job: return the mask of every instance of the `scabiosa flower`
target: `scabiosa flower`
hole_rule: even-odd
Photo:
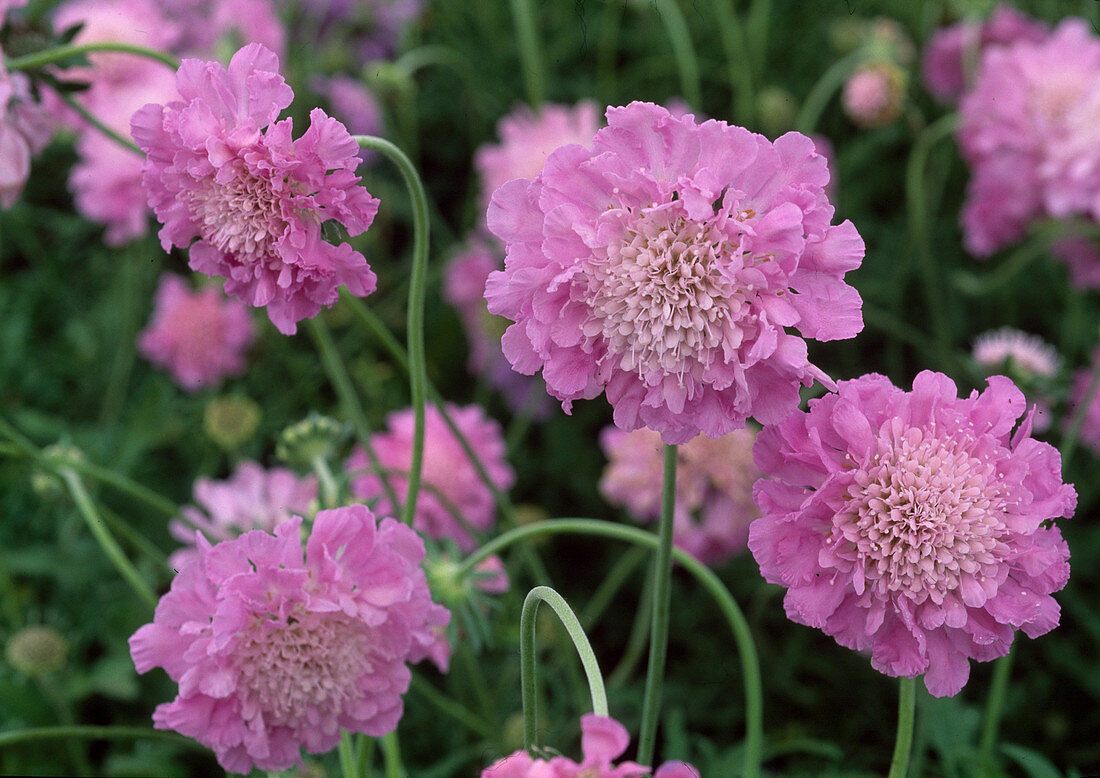
[[[1056,349],[1038,337],[1010,327],[1005,327],[998,330],[985,333],[976,339],[973,350],[973,359],[982,367],[990,370],[1006,368],[1006,363],[1010,368],[1029,376],[1051,379],[1057,374],[1060,362]]]
[[[1072,283],[1081,288],[1092,289],[1100,289],[1100,246],[1096,241],[1081,237],[1068,237],[1053,241],[1050,247],[1051,254],[1066,263]]]
[[[1079,431],[1080,439],[1096,456],[1100,457],[1100,391],[1095,391],[1089,396],[1093,372],[1097,363],[1100,359],[1100,348],[1093,354],[1091,366],[1074,372],[1068,403],[1068,412],[1065,418],[1064,431],[1068,432],[1076,417],[1083,403],[1088,403]]]
[[[392,58],[397,51],[403,29],[420,15],[423,9],[421,0],[306,0],[299,5],[305,13],[319,22],[321,42],[336,42],[332,33],[337,32],[342,40],[340,46],[353,55],[352,60],[358,64],[375,60]]]
[[[319,109],[311,111],[309,129],[296,141],[291,138],[292,120],[273,121],[292,101],[293,93],[279,73],[277,56],[259,44],[249,44],[234,55],[227,69],[216,63],[185,59],[176,77],[181,99],[164,105],[147,104],[132,117],[132,134],[147,156],[143,177],[151,205],[163,225],[160,235],[163,248],[190,247],[190,266],[197,271],[226,278],[225,291],[253,306],[264,307],[280,333],[294,334],[297,322],[336,302],[340,284],[353,294],[361,297],[375,290],[376,279],[363,256],[346,243],[332,245],[322,238],[322,224],[331,219],[341,222],[353,236],[368,229],[379,203],[357,184],[358,146],[342,125]]]
[[[879,61],[862,65],[853,72],[845,84],[842,95],[842,103],[848,117],[860,127],[869,128],[885,126],[899,118],[903,108],[907,76],[904,71],[895,64],[888,61]]]
[[[138,351],[154,364],[167,370],[179,386],[188,391],[216,387],[225,376],[242,374],[245,368],[245,352],[254,338],[254,329],[247,308],[236,301],[226,299],[218,288],[209,287],[192,293],[185,280],[172,274],[164,274],[161,279],[156,295],[154,314],[148,326],[138,336]]]
[[[764,478],[755,485],[755,498],[764,515],[750,526],[749,545],[766,580],[788,587],[784,605],[791,620],[821,629],[848,648],[870,650],[872,667],[890,676],[914,677],[923,673],[926,686],[934,696],[956,695],[969,677],[969,659],[988,661],[1008,653],[1017,628],[1034,638],[1057,626],[1060,608],[1050,595],[1066,585],[1069,551],[1057,527],[1043,522],[1072,515],[1077,500],[1073,486],[1062,483],[1060,455],[1051,445],[1032,439],[1030,416],[1012,431],[1025,406],[1023,394],[1004,376],[991,377],[985,390],[961,400],[951,379],[926,370],[915,378],[912,392],[901,391],[880,375],[869,375],[839,384],[838,392],[810,402],[808,409],[760,432],[753,453]]]
[[[832,381],[808,361],[804,336],[825,340],[852,337],[862,328],[861,298],[842,276],[862,262],[863,242],[849,221],[831,227],[833,209],[822,190],[830,177],[824,160],[807,137],[791,132],[774,141],[716,120],[697,124],[691,114],[678,118],[652,103],[607,109],[608,127],[598,131],[589,148],[571,144],[554,151],[536,179],[508,182],[495,193],[488,213],[489,227],[508,245],[505,270],[490,274],[485,289],[490,311],[513,320],[502,340],[503,351],[517,371],[529,375],[542,368],[547,387],[569,413],[572,401],[606,392],[617,426],[628,431],[644,425],[661,432],[665,443],[683,443],[700,432],[716,438],[742,426],[750,415],[765,423],[778,421],[797,406],[799,384]]]
[[[1082,19],[1067,19],[1040,43],[1025,41],[991,49],[984,53],[974,88],[961,100],[958,138],[963,155],[973,171],[961,219],[966,247],[981,258],[1020,238],[1034,219],[1045,217],[1058,219],[1079,217],[1100,221],[1100,78],[1100,42]]]
[[[463,551],[470,552],[478,545],[470,531],[486,531],[496,522],[494,498],[437,408],[429,405],[426,409],[422,479],[423,488],[419,495],[413,527],[433,539],[449,538]],[[505,458],[505,446],[500,426],[476,406],[460,407],[447,404],[447,413],[469,443],[498,489],[507,490],[514,481],[514,473]],[[414,414],[412,408],[389,414],[386,431],[371,435],[370,443],[389,483],[399,497],[405,493],[412,457]],[[376,510],[381,513],[394,513],[379,473],[372,471],[365,451],[358,447],[344,465],[352,475],[351,490],[357,499],[368,501],[377,499]]]
[[[364,505],[318,512],[303,553],[298,516],[277,526],[273,534],[255,530],[212,547],[201,534],[195,536],[199,557],[182,569],[157,607],[153,622],[140,628],[128,641],[139,674],[160,666],[180,685],[177,699],[158,706],[152,718],[157,729],[173,729],[213,749],[222,767],[231,773],[247,773],[254,767],[279,771],[301,762],[300,747],[313,754],[329,751],[339,743],[342,728],[378,737],[393,730],[402,714],[402,698],[411,680],[407,664],[424,658],[437,639],[436,630],[449,622],[448,610],[432,602],[420,564],[425,548],[415,532],[394,519],[377,520]]]
[[[707,564],[720,564],[746,547],[749,523],[760,515],[752,500],[752,484],[760,475],[752,461],[752,447],[757,433],[741,428],[715,440],[699,436],[679,446],[673,531],[674,543]],[[600,491],[609,502],[626,507],[640,521],[654,521],[660,517],[662,492],[663,448],[659,434],[646,428],[627,432],[609,426],[600,434],[600,444],[609,460],[600,481]]]
[[[634,762],[613,763],[629,746],[629,733],[620,723],[608,717],[590,713],[581,717],[582,762],[578,763],[564,756],[557,756],[547,761],[534,760],[526,751],[518,751],[501,759],[482,771],[481,778],[642,778],[650,774],[650,769]],[[658,768],[652,778],[699,778],[699,774],[693,767],[682,762],[667,762]]]
[[[181,518],[169,523],[169,532],[186,546],[171,554],[169,565],[177,572],[199,555],[195,545],[196,529],[212,542],[230,540],[252,529],[270,532],[295,515],[308,515],[318,495],[318,484],[315,476],[300,477],[291,470],[278,467],[266,470],[256,462],[244,461],[239,464],[231,476],[226,480],[198,479],[193,486],[193,498],[199,507],[189,505],[181,508]]]
[[[542,168],[551,152],[561,146],[569,144],[588,145],[601,125],[597,106],[589,101],[582,101],[571,107],[558,104],[543,104],[537,113],[522,105],[499,121],[497,127],[500,144],[480,146],[475,155],[474,165],[482,181],[482,203],[486,209],[494,192],[505,183],[516,178],[534,178]]]
[[[9,73],[4,66],[4,53],[0,48],[0,208],[6,209],[12,206],[18,198],[29,176],[31,158],[47,145],[52,135],[53,123],[42,107],[34,100],[27,77],[21,73]],[[4,15],[0,12],[0,25]]]

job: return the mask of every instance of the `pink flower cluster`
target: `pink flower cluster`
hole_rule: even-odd
[[[492,494],[437,408],[429,405],[426,409],[422,479],[413,526],[428,537],[453,540],[462,551],[470,552],[478,544],[472,532],[486,531],[496,522],[496,507]],[[415,414],[411,408],[388,415],[387,430],[373,435],[369,441],[383,473],[375,472],[365,451],[358,447],[344,466],[352,474],[351,491],[358,500],[376,501],[376,510],[384,515],[396,511],[386,492],[383,475],[400,499],[407,488],[407,475],[411,465]],[[497,488],[506,491],[514,481],[514,473],[506,460],[505,446],[500,426],[476,406],[460,407],[448,404],[445,410],[478,457]]]
[[[138,350],[149,361],[169,371],[176,383],[187,391],[214,388],[227,376],[242,374],[245,369],[245,352],[254,339],[254,329],[247,307],[234,300],[226,299],[220,289],[210,287],[197,291],[191,291],[186,280],[172,274],[164,274],[161,279],[155,298],[154,315],[148,326],[139,334]]]
[[[29,176],[31,158],[47,145],[52,135],[53,123],[46,111],[35,101],[31,93],[29,81],[23,73],[9,73],[3,65],[4,53],[0,48],[0,208],[6,209],[12,206],[18,198]],[[0,8],[0,27],[3,23],[5,9]]]
[[[887,675],[909,677],[921,675],[934,696],[956,695],[969,677],[969,659],[988,661],[1008,653],[1017,628],[1034,638],[1056,627],[1060,609],[1050,594],[1063,588],[1069,576],[1068,547],[1051,519],[1071,516],[1077,503],[1074,488],[1062,482],[1060,456],[1052,446],[1032,439],[1029,416],[1012,432],[1026,405],[1022,394],[1007,377],[993,376],[984,391],[960,400],[949,377],[926,371],[915,377],[912,393],[901,391],[880,375],[869,375],[839,384],[838,392],[810,402],[810,408],[760,432],[753,453],[764,476],[755,487],[756,500],[764,515],[750,527],[749,545],[767,581],[788,587],[784,605],[791,620],[821,629],[848,648],[870,650],[872,666]]]
[[[157,729],[173,729],[213,749],[223,769],[246,774],[253,768],[278,771],[301,763],[300,748],[320,754],[336,747],[343,729],[378,737],[394,730],[403,711],[402,698],[411,680],[407,664],[425,658],[449,619],[448,610],[432,602],[420,564],[425,548],[415,532],[391,518],[378,523],[366,507],[360,505],[318,512],[303,553],[299,517],[278,525],[273,535],[257,530],[213,546],[197,534],[198,559],[182,568],[156,609],[154,620],[137,630],[128,643],[139,674],[160,666],[180,685],[177,699],[158,706],[153,717]]]
[[[974,88],[961,101],[958,140],[973,173],[962,215],[965,242],[970,252],[983,257],[1019,239],[1033,221],[1040,218],[1100,220],[1100,61],[1100,41],[1083,19],[1067,19],[1041,41],[1026,39],[984,51]]]
[[[608,717],[590,713],[581,717],[583,759],[580,763],[563,756],[557,756],[548,761],[535,760],[526,751],[518,751],[497,761],[481,772],[481,778],[642,778],[651,774],[649,768],[632,762],[613,763],[629,746],[629,733],[620,723]],[[701,778],[694,767],[682,762],[665,762],[652,774],[652,778]]]
[[[780,421],[797,406],[799,386],[830,379],[808,361],[804,336],[824,340],[853,337],[862,327],[861,298],[842,276],[862,263],[864,243],[850,222],[832,226],[833,209],[824,192],[830,173],[810,138],[792,132],[773,142],[743,129],[712,120],[697,124],[690,114],[677,118],[658,105],[636,103],[607,110],[608,127],[598,131],[588,147],[570,144],[554,151],[534,180],[512,180],[494,193],[488,215],[489,227],[507,245],[506,269],[490,274],[485,289],[490,311],[513,320],[501,340],[504,353],[518,373],[531,374],[541,368],[549,391],[569,411],[573,401],[606,393],[617,426],[628,431],[644,425],[661,432],[665,443],[683,443],[701,432],[715,438],[743,426],[750,415],[765,423]]]
[[[270,532],[295,515],[308,515],[318,494],[318,484],[315,476],[300,477],[286,468],[265,469],[256,462],[245,461],[239,464],[231,476],[226,480],[198,479],[193,486],[193,498],[199,507],[186,506],[181,509],[181,519],[173,520],[169,525],[170,534],[186,545],[172,554],[168,564],[178,572],[200,555],[195,545],[196,529],[212,542],[230,540],[248,531],[259,530]]]
[[[323,240],[322,223],[336,219],[354,236],[369,228],[379,203],[357,184],[358,146],[342,125],[319,109],[311,111],[309,129],[297,140],[292,140],[292,119],[274,120],[290,103],[294,94],[279,73],[277,56],[257,43],[237,51],[227,69],[216,63],[185,59],[176,77],[181,98],[166,105],[148,104],[132,117],[133,136],[147,156],[142,173],[150,204],[163,224],[160,235],[163,248],[189,247],[190,266],[197,271],[226,278],[225,291],[253,306],[265,307],[272,322],[283,334],[295,334],[297,322],[336,302],[340,284],[359,297],[373,292],[377,281],[364,257],[345,242],[335,246]]]
[[[757,433],[741,428],[716,439],[699,436],[679,446],[673,533],[675,544],[708,565],[721,564],[746,547],[749,524],[760,515],[752,499],[752,485],[760,475],[752,461],[752,448]],[[663,446],[659,434],[646,428],[627,432],[609,426],[600,434],[600,445],[610,460],[600,480],[600,490],[608,501],[626,507],[637,520],[654,521],[660,517],[663,473]]]
[[[299,5],[319,29],[320,33],[317,43],[335,45],[349,52],[353,61],[360,64],[381,59],[390,59],[397,52],[403,28],[417,18],[423,11],[421,0],[305,0]],[[333,33],[340,33],[339,40]]]

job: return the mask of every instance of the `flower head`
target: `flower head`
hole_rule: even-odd
[[[983,257],[1020,238],[1035,219],[1082,217],[1100,220],[1100,78],[1100,41],[1082,19],[1067,19],[1039,43],[1023,39],[1011,45],[992,48],[984,53],[974,88],[961,100],[958,142],[973,173],[961,218],[966,246],[972,253]]]
[[[1055,348],[1038,337],[1009,327],[1005,327],[998,330],[985,333],[976,339],[973,349],[973,359],[982,367],[990,371],[1003,369],[1007,364],[1011,370],[1017,371],[1023,375],[1039,378],[1053,378],[1059,370],[1060,361]]]
[[[906,84],[906,73],[890,61],[879,61],[860,66],[849,78],[844,87],[842,101],[846,113],[853,122],[862,127],[870,128],[884,126],[893,122],[900,116],[904,103],[904,95]]]
[[[450,617],[446,609],[432,602],[420,564],[425,548],[415,532],[393,519],[377,520],[364,505],[318,512],[303,554],[300,519],[296,517],[275,527],[274,535],[257,530],[212,546],[200,535],[196,538],[199,556],[181,570],[158,605],[153,622],[140,628],[130,639],[131,654],[139,674],[160,666],[180,685],[177,699],[158,706],[153,716],[156,728],[175,730],[212,748],[224,770],[246,774],[254,767],[279,771],[301,762],[300,749],[319,754],[333,749],[341,738],[341,728],[378,737],[393,730],[402,714],[402,696],[411,680],[407,663],[423,659]]]
[[[166,105],[146,104],[131,121],[134,138],[148,156],[142,173],[150,204],[163,224],[160,234],[162,247],[190,247],[190,267],[200,272],[226,278],[226,291],[253,306],[266,307],[269,318],[284,334],[294,334],[297,321],[316,315],[322,307],[335,303],[341,283],[358,297],[371,293],[377,281],[363,256],[346,243],[333,245],[322,239],[322,224],[331,219],[341,222],[353,236],[368,229],[379,203],[360,186],[354,171],[359,162],[357,144],[340,123],[314,108],[309,128],[298,140],[292,140],[292,119],[274,120],[291,103],[292,91],[279,73],[276,55],[257,43],[237,51],[227,69],[216,63],[185,59],[176,77],[181,98]]]
[[[753,452],[764,477],[755,486],[755,499],[764,515],[750,527],[749,545],[766,580],[786,586],[785,611],[792,620],[821,629],[848,648],[871,651],[872,667],[891,676],[914,677],[923,673],[928,690],[937,697],[957,694],[969,676],[969,658],[986,662],[1009,652],[1016,628],[1035,638],[1057,626],[1060,608],[1050,595],[1067,582],[1069,551],[1057,527],[1043,522],[1073,514],[1077,498],[1073,487],[1062,482],[1058,451],[1032,438],[1030,416],[1012,431],[1025,406],[1023,394],[1004,376],[993,376],[984,391],[959,399],[955,385],[944,375],[925,371],[916,377],[912,392],[901,391],[880,375],[869,375],[839,384],[838,392],[810,402],[810,408],[760,432]]]
[[[308,514],[318,494],[318,483],[314,476],[300,477],[292,471],[282,468],[265,469],[256,462],[244,461],[238,465],[233,474],[226,480],[198,479],[193,486],[193,498],[198,507],[188,505],[181,509],[181,520],[174,520],[169,525],[170,534],[186,545],[170,556],[169,565],[177,571],[199,555],[195,545],[196,529],[213,543],[232,539],[252,530],[270,532],[293,516]]]
[[[825,340],[851,337],[862,328],[861,298],[842,276],[862,262],[863,242],[850,222],[830,226],[833,210],[822,190],[830,177],[824,160],[807,137],[792,132],[773,141],[713,119],[698,125],[690,114],[678,118],[655,104],[635,103],[607,111],[608,126],[597,133],[588,148],[569,144],[552,153],[536,179],[509,181],[494,194],[488,215],[490,228],[508,245],[505,270],[490,274],[485,289],[490,311],[514,321],[501,339],[504,353],[518,372],[530,374],[541,368],[548,388],[568,412],[573,401],[606,392],[617,426],[628,431],[644,425],[661,432],[665,443],[682,443],[701,432],[715,438],[743,425],[750,415],[764,423],[778,421],[797,406],[799,385],[831,380],[808,362],[804,336]]]
[[[675,544],[708,564],[720,564],[746,547],[749,523],[760,515],[752,500],[752,484],[760,475],[752,461],[752,447],[757,433],[748,429],[740,429],[716,439],[699,436],[679,446],[673,533]],[[640,521],[654,521],[660,517],[662,489],[663,448],[659,434],[646,428],[627,432],[609,426],[600,434],[600,444],[610,461],[600,480],[600,490],[610,502],[624,506]]]
[[[1074,372],[1069,398],[1069,411],[1065,419],[1064,431],[1068,432],[1078,414],[1084,413],[1079,431],[1081,441],[1092,451],[1095,456],[1100,457],[1100,391],[1092,387],[1093,374],[1097,369],[1096,365],[1100,360],[1100,348],[1093,354],[1091,366]],[[1086,403],[1088,405],[1082,410],[1081,406]],[[1089,389],[1093,389],[1091,396]]]
[[[254,339],[254,329],[247,308],[236,301],[227,299],[219,289],[211,287],[192,292],[184,279],[172,274],[165,274],[161,279],[156,295],[153,317],[146,329],[139,334],[138,348],[142,355],[158,366],[168,370],[174,380],[187,391],[215,387],[225,376],[242,374],[245,368],[245,352]]]
[[[18,198],[29,176],[31,158],[49,143],[53,130],[53,123],[46,112],[33,97],[28,79],[23,73],[9,73],[3,65],[4,55],[0,48],[0,209],[6,209],[12,206]],[[0,13],[0,25],[3,21],[3,13]]]
[[[451,539],[464,551],[471,551],[478,545],[470,530],[477,532],[489,529],[496,521],[495,503],[492,494],[437,408],[429,405],[426,409],[422,479],[423,488],[419,495],[413,526],[428,537]],[[407,474],[411,465],[415,415],[411,408],[391,414],[387,420],[387,430],[373,435],[370,442],[383,473],[374,472],[365,451],[358,447],[344,466],[352,474],[351,489],[356,498],[365,501],[378,500],[376,510],[383,513],[394,511],[385,488],[385,480],[399,496],[407,489]],[[447,405],[447,413],[478,457],[497,488],[506,491],[514,481],[514,473],[505,458],[505,445],[499,424],[486,416],[480,407]]]

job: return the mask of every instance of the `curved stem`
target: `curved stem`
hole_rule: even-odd
[[[137,727],[119,726],[106,726],[74,725],[70,726],[39,727],[0,733],[0,747],[5,747],[21,743],[46,740],[75,738],[84,739],[137,739],[144,738],[169,741],[175,744],[206,751],[207,749],[196,741],[182,736],[177,733]]]
[[[545,77],[542,53],[537,31],[535,16],[529,0],[510,0],[516,38],[519,43],[520,53],[528,102],[531,107],[537,109],[545,99]]]
[[[114,42],[97,42],[84,44],[61,46],[7,60],[4,65],[10,71],[31,69],[63,61],[81,55],[98,52],[130,53],[160,62],[177,71],[181,64],[171,55],[148,48],[130,44]]]
[[[645,765],[652,764],[660,706],[667,650],[670,612],[673,518],[675,503],[675,493],[677,458],[677,446],[667,444],[664,448],[664,467],[662,493],[662,504],[659,528],[659,544],[653,567],[654,595],[650,640],[650,648],[642,710],[637,761]]]
[[[899,685],[899,699],[897,732],[894,751],[889,771],[888,778],[905,778],[908,771],[909,761],[912,744],[915,713],[915,702],[916,678],[901,678]]]
[[[85,107],[73,98],[70,94],[63,92],[57,92],[63,101],[92,126],[100,132],[123,147],[143,157],[144,153],[133,141],[125,137],[108,126],[94,115]]]
[[[1085,420],[1100,386],[1100,358],[1093,366],[1088,385],[1079,405],[1075,410],[1068,429],[1059,448],[1063,470],[1074,452]]]
[[[701,92],[698,63],[687,24],[682,12],[677,4],[677,0],[654,0],[655,8],[665,27],[674,54],[684,99],[692,109],[701,110]]]
[[[716,0],[712,4],[720,31],[727,64],[728,75],[731,92],[731,114],[741,126],[753,126],[755,119],[755,97],[753,79],[753,67],[746,54],[748,50],[744,28],[731,0]]]
[[[487,740],[492,740],[498,734],[491,725],[483,721],[481,717],[460,703],[443,693],[430,683],[414,673],[411,679],[410,690],[419,694],[443,713],[454,719],[476,734]]]
[[[997,660],[994,666],[994,673],[987,699],[980,743],[980,751],[983,761],[987,765],[993,765],[995,757],[994,753],[1013,661],[1013,655],[1011,649],[1008,654]]]
[[[354,137],[360,147],[380,152],[399,168],[409,193],[413,211],[413,258],[409,292],[407,318],[407,349],[410,371],[410,391],[414,417],[414,432],[410,473],[402,516],[404,522],[411,526],[414,517],[423,464],[425,413],[427,374],[424,339],[424,313],[426,280],[429,255],[430,232],[428,200],[419,175],[409,159],[397,146],[382,138],[361,135]]]
[[[857,51],[840,59],[827,69],[813,86],[804,101],[795,121],[795,130],[810,136],[815,130],[821,116],[832,97],[841,87],[855,68],[865,56],[862,51]]]
[[[521,683],[524,724],[524,746],[529,750],[537,746],[537,695],[535,638],[536,616],[540,603],[544,602],[551,607],[567,631],[578,653],[587,677],[592,700],[593,712],[601,716],[609,716],[606,693],[596,657],[576,615],[564,599],[553,588],[538,585],[528,593],[522,608],[520,626]]]
[[[746,716],[745,763],[743,774],[747,778],[757,778],[760,774],[760,766],[763,756],[763,697],[758,658],[750,630],[744,615],[727,588],[711,569],[683,550],[673,547],[672,556],[703,588],[714,600],[730,628],[739,652],[744,681]],[[522,540],[543,535],[572,534],[604,537],[656,549],[660,542],[653,534],[640,529],[608,521],[580,518],[561,518],[532,523],[506,532],[481,547],[462,562],[456,573],[466,576],[482,560]]]

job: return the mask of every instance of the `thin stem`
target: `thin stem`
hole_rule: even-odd
[[[659,544],[653,567],[654,593],[650,640],[650,649],[644,693],[637,761],[648,766],[652,763],[655,744],[667,650],[670,615],[673,516],[674,512],[677,460],[677,446],[667,444],[664,448],[664,465],[661,514],[659,528]]]
[[[352,742],[353,734],[345,730],[338,745],[338,755],[343,778],[360,778],[360,774],[357,769],[354,746]]]
[[[653,604],[653,582],[651,577],[646,576],[629,636],[617,666],[613,669],[608,678],[608,687],[620,688],[631,677],[647,646],[649,637],[649,626]]]
[[[645,549],[635,548],[627,551],[606,574],[595,592],[590,599],[582,613],[581,620],[590,629],[605,611],[639,564],[643,562],[647,553]]]
[[[80,115],[83,119],[100,132],[118,144],[144,158],[144,152],[132,141],[114,130],[92,114],[88,109],[77,101],[69,93],[57,91],[62,100]]]
[[[1072,456],[1075,450],[1080,433],[1100,385],[1100,359],[1097,359],[1093,366],[1088,385],[1079,405],[1075,410],[1066,434],[1059,449],[1063,469]]]
[[[821,116],[832,97],[846,81],[848,77],[865,56],[862,51],[856,51],[840,59],[827,69],[811,88],[804,101],[795,121],[795,129],[806,135],[812,135]]]
[[[402,761],[396,728],[395,730],[381,737],[379,741],[383,755],[384,773],[386,778],[405,778],[406,774]]]
[[[993,676],[987,699],[980,743],[980,751],[983,761],[988,765],[993,765],[995,757],[995,749],[1013,662],[1013,655],[1011,651],[995,662]]]
[[[580,623],[571,607],[553,588],[538,585],[529,592],[522,607],[520,625],[521,681],[525,748],[529,750],[537,746],[537,694],[535,632],[538,607],[543,602],[550,606],[561,622],[572,640],[586,674],[591,696],[593,712],[601,716],[609,716],[607,698],[603,680],[595,655]]]
[[[205,751],[206,747],[192,739],[181,736],[176,733],[145,728],[113,725],[109,726],[74,725],[32,728],[0,733],[0,748],[23,743],[46,740],[79,738],[96,740],[119,739],[139,739],[143,738],[168,741],[174,744]]]
[[[673,50],[684,100],[695,110],[701,110],[701,91],[698,62],[686,21],[678,5],[676,0],[654,0],[655,9],[663,24]]]
[[[510,0],[516,38],[518,42],[528,103],[532,107],[537,109],[545,99],[545,72],[535,16],[530,0]]]
[[[418,173],[407,156],[397,146],[382,138],[361,135],[354,138],[361,147],[382,153],[399,168],[411,198],[413,211],[413,258],[407,310],[407,350],[410,369],[410,391],[414,417],[414,432],[410,473],[403,510],[403,521],[411,526],[414,518],[423,464],[425,413],[427,374],[424,335],[424,312],[430,239],[430,230],[428,200]]]
[[[119,573],[139,596],[151,607],[156,607],[158,600],[155,594],[133,566],[116,542],[100,516],[78,475],[72,469],[60,468],[57,473],[65,482],[74,501],[92,533]]]
[[[313,457],[311,464],[314,472],[318,478],[321,489],[323,507],[328,509],[337,507],[339,498],[339,489],[331,470],[324,458],[318,455]]]
[[[129,53],[155,60],[175,70],[179,70],[180,64],[173,56],[152,49],[130,44],[115,42],[97,42],[85,44],[61,46],[7,60],[4,64],[9,71],[26,70],[60,62],[74,57],[97,52],[106,52]]]
[[[744,777],[758,778],[763,754],[763,697],[759,663],[750,628],[741,610],[727,588],[712,570],[689,554],[678,548],[672,547],[672,556],[681,567],[694,578],[713,599],[726,620],[738,649],[744,680],[746,727]],[[563,518],[537,522],[507,531],[478,549],[462,562],[457,571],[457,575],[467,575],[484,559],[522,540],[543,535],[570,534],[606,537],[656,549],[660,542],[654,535],[641,529],[607,521],[581,518]]]
[[[915,700],[916,678],[899,678],[899,693],[898,722],[894,753],[891,762],[888,778],[903,778],[907,775],[912,744],[915,713]]]
[[[743,126],[752,126],[755,118],[755,97],[753,79],[753,65],[745,55],[748,50],[744,28],[731,0],[716,0],[712,4],[716,17],[726,58],[728,75],[731,92],[731,115]]]
[[[411,679],[410,690],[419,694],[440,711],[449,716],[486,740],[491,740],[496,737],[498,733],[475,713],[439,690],[429,682],[414,674]]]

